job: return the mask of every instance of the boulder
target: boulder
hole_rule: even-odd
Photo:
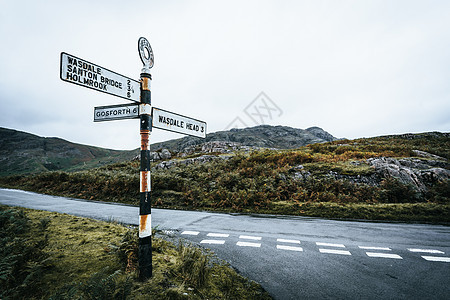
[[[380,157],[378,158],[374,158],[368,159],[368,163],[374,167],[376,173],[382,178],[387,178],[392,177],[397,178],[401,183],[412,185],[418,192],[426,192],[431,185],[437,182],[449,180],[450,176],[450,170],[442,167],[449,164],[445,162],[414,158],[405,158],[399,159],[384,157]],[[437,164],[441,167],[436,167]]]
[[[172,156],[171,152],[167,149],[162,149],[159,155],[161,159],[166,160],[171,158]]]

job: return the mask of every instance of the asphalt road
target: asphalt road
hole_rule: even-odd
[[[335,221],[315,218],[256,215],[225,214],[152,209],[152,226],[157,226],[170,236],[183,238],[211,249],[221,258],[227,261],[243,275],[259,283],[276,299],[450,299],[450,226],[419,224]],[[56,197],[15,190],[0,189],[0,204],[53,211],[106,220],[113,220],[138,225],[138,207]]]

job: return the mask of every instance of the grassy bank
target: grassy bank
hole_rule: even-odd
[[[450,222],[450,181],[433,182],[426,192],[420,192],[394,178],[383,178],[376,184],[354,183],[351,178],[375,176],[373,168],[367,163],[367,159],[378,157],[414,157],[417,149],[446,158],[450,156],[450,140],[447,134],[430,133],[424,134],[341,141],[312,145],[294,150],[265,150],[248,153],[238,153],[228,159],[219,159],[209,162],[175,166],[169,169],[152,170],[153,207],[233,212],[283,214],[336,218],[348,218],[378,220]],[[139,161],[115,164],[87,171],[71,173],[61,172],[52,172],[28,176],[0,177],[0,185],[56,195],[125,203],[138,205],[139,195]],[[331,172],[339,177],[330,176]]]
[[[160,238],[153,237],[153,278],[146,282],[138,282],[136,270],[137,236],[136,231],[117,224],[103,222],[56,213],[0,206],[0,263],[1,267],[0,278],[0,299],[206,299],[271,299],[260,286],[242,277],[232,269],[198,248],[181,244],[175,245]]]

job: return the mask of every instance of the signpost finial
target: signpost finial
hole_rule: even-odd
[[[148,41],[145,37],[140,37],[138,41],[138,49],[141,60],[144,65],[143,70],[142,68],[142,73],[146,73],[148,74],[150,73],[150,69],[153,67],[154,63],[154,57],[152,49],[149,42]]]

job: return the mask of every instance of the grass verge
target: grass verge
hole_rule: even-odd
[[[49,212],[0,206],[1,243],[0,258],[0,299],[206,299],[271,299],[257,284],[241,276],[228,266],[200,248],[182,244],[175,245],[161,238],[153,237],[153,278],[145,282],[139,282],[136,271],[137,231],[117,224]]]

